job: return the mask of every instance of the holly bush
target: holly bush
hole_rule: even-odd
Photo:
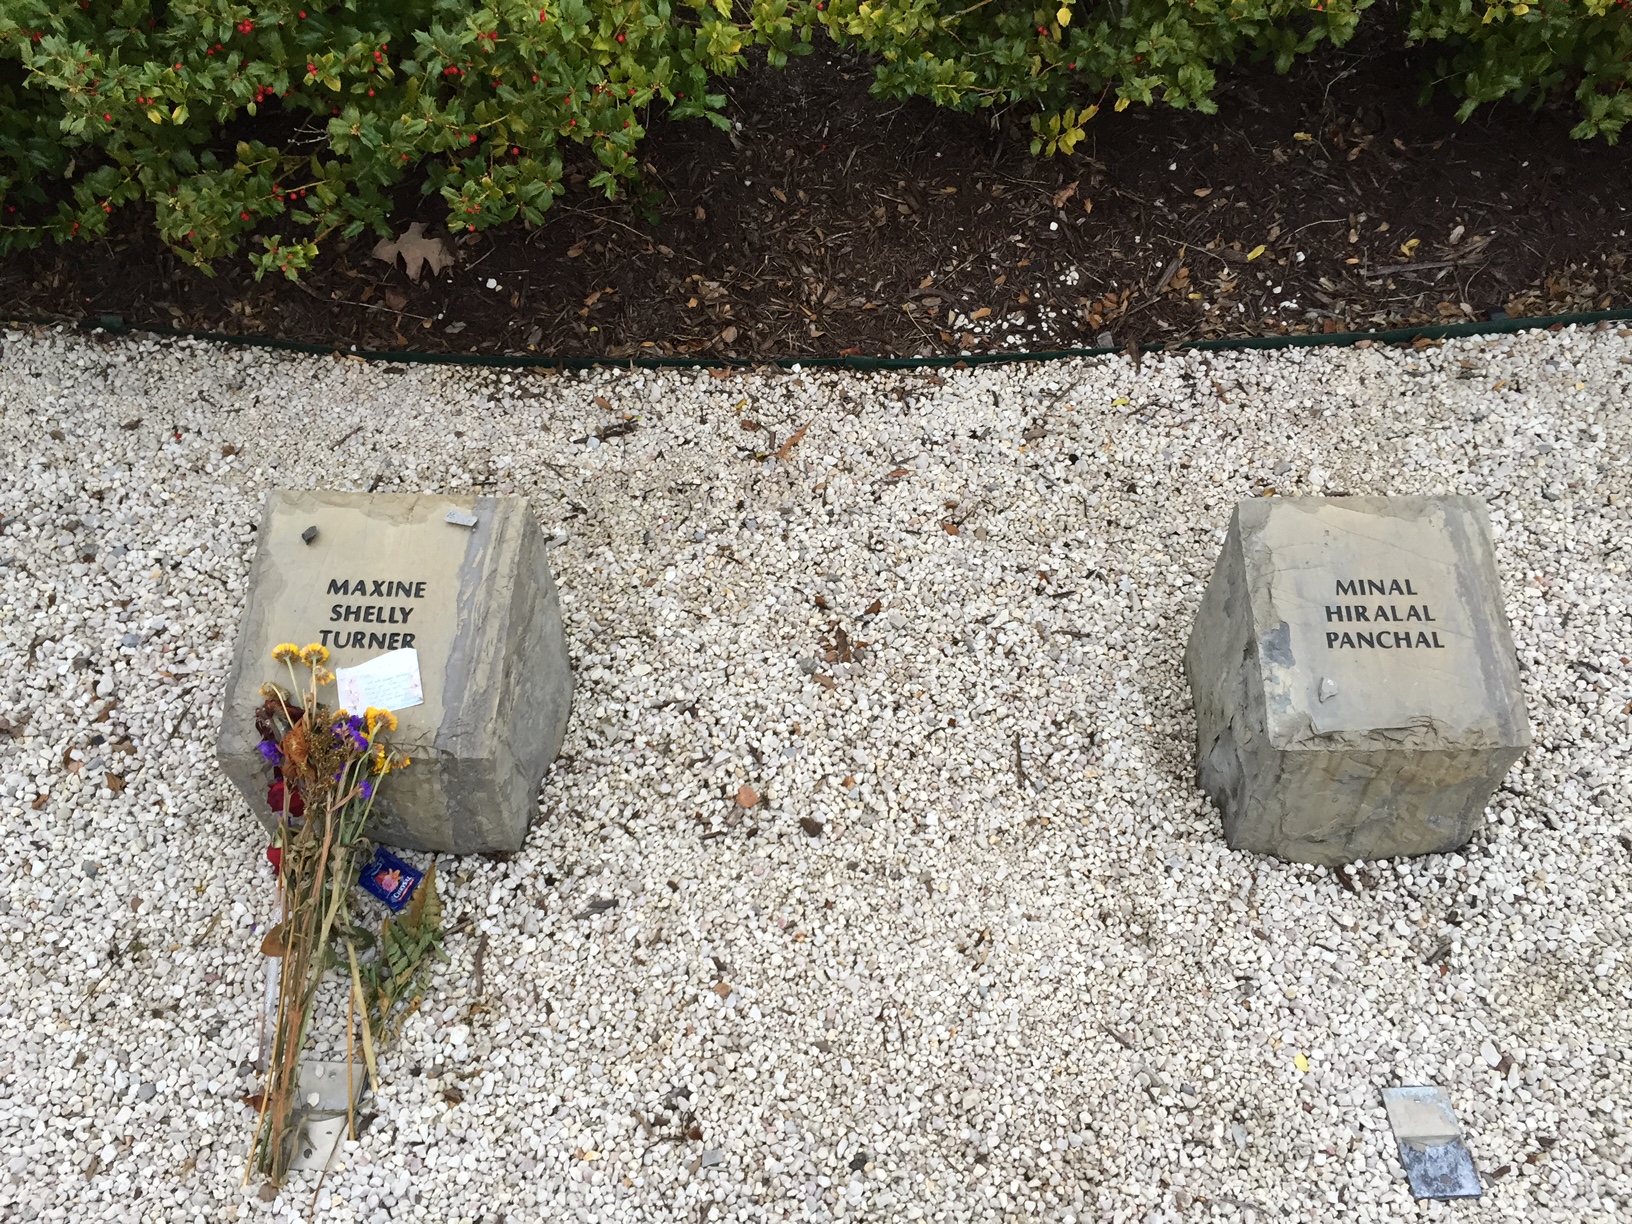
[[[774,63],[810,47],[811,24],[798,29],[788,0],[756,0],[739,16],[730,0],[292,0],[0,0],[0,252],[39,242],[102,234],[113,208],[148,203],[165,242],[203,268],[254,232],[261,249],[250,256],[259,274],[275,269],[292,276],[308,265],[325,235],[386,229],[394,191],[413,178],[447,202],[450,228],[479,229],[520,216],[536,224],[562,190],[562,145],[583,145],[600,165],[591,182],[611,195],[638,173],[635,152],[651,105],[725,126],[723,95],[710,92],[711,79],[737,70],[750,47],[763,46]]]
[[[755,48],[776,65],[811,49],[817,28],[874,56],[878,94],[922,97],[952,108],[1019,107],[1031,115],[1035,153],[1070,154],[1101,107],[1160,103],[1214,111],[1215,66],[1245,59],[1270,60],[1279,71],[1322,42],[1345,43],[1363,20],[1395,21],[1405,42],[1438,48],[1437,81],[1463,98],[1462,113],[1503,98],[1540,102],[1572,93],[1582,116],[1574,134],[1614,140],[1632,116],[1630,0],[1402,0],[1403,8],[1370,12],[1369,0],[819,0],[0,0],[0,252],[103,233],[113,209],[132,203],[151,208],[164,241],[201,268],[252,240],[254,270],[297,276],[329,234],[387,233],[395,195],[415,184],[445,201],[450,228],[475,230],[520,217],[536,225],[562,191],[563,149],[578,144],[599,164],[591,182],[612,197],[638,177],[636,150],[651,108],[727,126],[713,82],[736,71]]]
[[[1409,39],[1418,44],[1438,44],[1444,48],[1434,76],[1463,99],[1458,115],[1465,119],[1481,104],[1508,98],[1531,101],[1537,105],[1557,94],[1572,94],[1582,116],[1571,134],[1579,139],[1601,136],[1613,142],[1632,118],[1632,66],[1632,0],[1441,0],[1417,0],[1409,21]]]
[[[1243,59],[1271,60],[1279,72],[1323,41],[1342,46],[1356,31],[1371,0],[988,0],[834,0],[817,6],[822,24],[840,41],[850,41],[878,58],[877,91],[893,97],[920,96],[963,110],[1018,104],[1032,110],[1033,153],[1070,153],[1101,106],[1162,103],[1213,112],[1214,66]],[[1464,97],[1463,119],[1480,103],[1527,98],[1537,103],[1571,89],[1584,115],[1574,134],[1615,139],[1632,114],[1628,75],[1632,44],[1627,0],[1407,0],[1400,8],[1364,19],[1404,23],[1404,42],[1440,46],[1438,82]]]

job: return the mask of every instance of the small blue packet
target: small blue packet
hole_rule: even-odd
[[[373,859],[361,872],[359,883],[364,890],[395,912],[400,912],[409,902],[424,873],[382,847],[377,847]]]

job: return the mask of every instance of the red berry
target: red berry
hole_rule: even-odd
[[[103,117],[105,121],[111,122],[112,117],[110,113],[104,113]]]

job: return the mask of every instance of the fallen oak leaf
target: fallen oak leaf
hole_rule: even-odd
[[[1052,202],[1055,208],[1063,208],[1066,203],[1075,196],[1080,184],[1080,180],[1071,183],[1053,193]]]
[[[440,236],[432,238],[424,237],[424,223],[415,222],[410,224],[402,236],[395,240],[383,239],[374,246],[371,255],[378,260],[394,265],[399,257],[410,280],[417,283],[425,266],[429,266],[435,276],[454,264],[452,251]]]

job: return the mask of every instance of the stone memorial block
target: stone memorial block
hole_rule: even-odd
[[[1495,787],[1531,741],[1484,505],[1473,498],[1457,497],[1260,498],[1238,504],[1183,658],[1198,721],[1198,783],[1220,809],[1229,845],[1291,860],[1335,865],[1354,860],[1449,851],[1467,842]]]
[[[410,768],[391,774],[380,791],[369,836],[393,846],[458,853],[514,851],[522,844],[536,808],[540,781],[562,742],[570,709],[572,681],[563,625],[542,533],[522,498],[281,490],[269,494],[259,533],[246,606],[227,683],[218,755],[225,771],[270,829],[276,826],[265,799],[269,779],[253,717],[263,681],[289,682],[269,656],[280,642],[325,644],[337,671],[379,660],[358,674],[366,677],[417,657],[419,691],[409,678],[389,689],[377,673],[372,692],[395,691],[404,704],[422,694],[419,704],[394,707],[400,724],[389,743],[412,756]],[[337,705],[333,686],[323,699]]]

